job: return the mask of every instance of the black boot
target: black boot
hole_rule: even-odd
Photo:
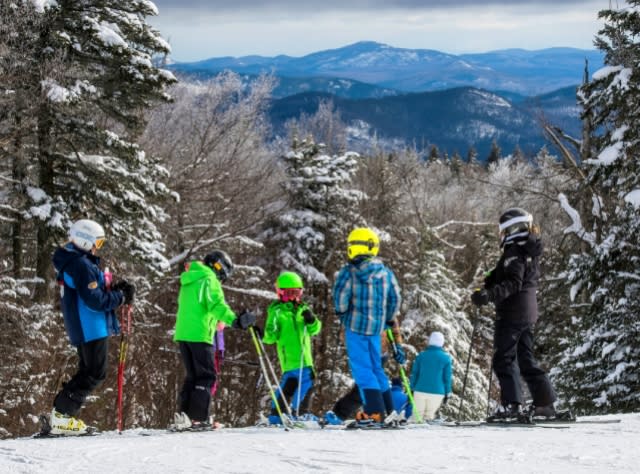
[[[493,415],[490,416],[485,420],[490,423],[495,422],[499,423],[508,422],[529,423],[530,421],[529,417],[523,412],[519,403],[507,403],[497,408]]]

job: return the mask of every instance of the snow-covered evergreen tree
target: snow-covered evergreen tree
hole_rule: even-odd
[[[154,223],[164,218],[164,210],[153,201],[168,192],[165,185],[166,171],[140,149],[135,141],[144,126],[144,110],[154,101],[168,99],[163,88],[175,80],[172,74],[155,66],[152,61],[155,54],[168,54],[169,46],[146,22],[146,17],[157,14],[156,6],[149,0],[125,0],[117,2],[105,2],[101,0],[62,0],[54,2],[34,2],[41,11],[35,34],[38,38],[33,60],[39,65],[19,88],[32,90],[35,84],[39,91],[29,130],[22,138],[30,154],[25,157],[30,167],[23,180],[29,198],[22,210],[24,217],[37,222],[36,274],[42,278],[50,275],[50,256],[52,243],[65,237],[65,225],[81,217],[89,217],[104,224],[114,249],[126,250],[122,255],[146,261],[156,271],[166,266],[161,236]]]
[[[603,412],[611,410],[630,411],[640,408],[640,320],[640,204],[640,54],[638,34],[640,30],[640,0],[629,0],[629,8],[599,12],[606,23],[596,40],[596,46],[605,53],[605,67],[594,74],[592,82],[581,87],[581,101],[593,120],[594,129],[598,131],[592,139],[592,156],[583,163],[588,174],[586,188],[592,192],[592,216],[580,216],[565,198],[562,203],[574,222],[569,229],[589,244],[588,249],[572,259],[568,272],[573,297],[581,293],[588,295],[588,309],[583,317],[574,321],[574,336],[560,368],[567,390],[573,389],[571,403],[584,412]],[[591,229],[583,227],[592,223]]]
[[[488,382],[476,360],[480,336],[477,331],[473,334],[474,329],[469,317],[461,309],[465,292],[453,272],[447,268],[444,255],[436,247],[438,240],[431,229],[426,229],[414,236],[419,243],[415,259],[406,264],[403,276],[403,316],[402,329],[407,338],[406,343],[410,350],[409,360],[413,360],[418,353],[427,347],[429,336],[432,331],[440,331],[445,335],[445,349],[453,356],[453,381],[454,395],[450,404],[443,408],[442,413],[450,416],[477,419],[484,414],[486,407],[486,394]],[[465,374],[467,378],[462,411],[458,411]],[[477,344],[467,374],[466,363],[473,344]],[[475,341],[471,340],[472,333]]]
[[[345,239],[351,225],[357,222],[357,205],[363,194],[349,187],[358,165],[358,153],[352,152],[330,156],[323,152],[323,147],[310,139],[294,144],[292,149],[282,157],[286,175],[286,180],[283,185],[288,201],[288,208],[275,217],[265,236],[277,250],[278,260],[283,268],[298,272],[308,284],[329,284],[333,276],[330,270],[334,270],[337,251],[341,257],[344,251]]]

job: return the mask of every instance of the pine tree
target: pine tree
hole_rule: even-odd
[[[501,150],[496,140],[494,140],[496,139],[492,140],[490,152],[488,156],[486,161],[487,165],[490,165],[500,160],[501,156]]]
[[[144,110],[156,100],[168,100],[163,87],[175,81],[172,74],[153,65],[153,55],[169,53],[169,45],[145,22],[146,16],[158,14],[152,2],[125,0],[113,4],[98,0],[64,0],[45,4],[35,33],[38,39],[32,60],[39,64],[16,93],[20,94],[36,86],[40,91],[31,119],[29,134],[24,137],[30,151],[26,159],[31,167],[31,174],[24,179],[29,183],[28,201],[23,214],[37,223],[35,274],[43,278],[50,276],[50,256],[53,243],[65,237],[65,225],[81,217],[89,217],[105,225],[114,249],[127,249],[121,254],[143,261],[156,270],[166,267],[161,237],[154,223],[164,218],[164,210],[153,201],[168,192],[162,181],[166,179],[166,171],[134,143],[145,123]],[[41,286],[39,296],[45,296],[47,287]]]
[[[475,147],[471,146],[467,151],[466,160],[467,163],[473,165],[477,165],[478,163],[478,153]]]
[[[488,382],[477,362],[480,334],[476,333],[472,342],[473,325],[468,317],[460,308],[465,292],[453,272],[446,267],[444,254],[434,245],[437,241],[431,229],[427,228],[418,233],[405,228],[403,233],[417,237],[418,245],[412,261],[406,262],[403,272],[403,313],[402,330],[410,349],[409,360],[414,360],[416,355],[427,347],[429,335],[433,331],[440,331],[445,335],[446,348],[453,358],[453,380],[454,398],[442,411],[444,415],[468,418],[478,418],[484,414]],[[463,383],[465,376],[467,358],[472,350],[471,344],[475,345],[469,370],[462,411],[458,412]]]
[[[434,163],[439,161],[441,156],[438,147],[435,145],[431,145],[428,156],[427,161],[430,163]]]
[[[593,155],[583,163],[588,172],[587,186],[593,193],[593,228],[588,233],[574,217],[573,230],[591,245],[586,251],[574,256],[568,270],[569,280],[572,284],[572,298],[581,293],[588,296],[590,305],[584,316],[574,322],[574,337],[561,365],[566,390],[573,390],[572,404],[584,412],[631,411],[640,408],[640,349],[638,345],[640,326],[637,316],[640,312],[640,169],[640,71],[639,62],[640,0],[631,0],[625,10],[604,10],[598,15],[606,21],[596,40],[596,46],[605,53],[605,67],[594,74],[592,82],[581,87],[580,93],[585,111],[589,112],[596,134],[592,139]]]
[[[283,186],[289,201],[289,208],[275,218],[274,224],[267,233],[269,241],[275,244],[278,251],[278,260],[283,267],[299,273],[310,283],[328,284],[331,275],[327,273],[327,264],[336,258],[336,251],[343,251],[343,241],[349,226],[356,221],[358,202],[362,194],[347,187],[355,174],[358,163],[358,155],[352,152],[330,156],[323,153],[322,147],[309,140],[294,144],[292,150],[282,157],[287,178]]]

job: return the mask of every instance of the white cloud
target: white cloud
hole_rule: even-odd
[[[187,61],[217,56],[239,56],[253,54],[270,56],[281,54],[300,56],[320,50],[335,48],[363,40],[372,40],[398,47],[421,49],[435,49],[452,53],[480,52],[508,48],[540,49],[555,46],[567,46],[592,49],[594,36],[603,24],[596,16],[603,2],[594,0],[580,3],[548,5],[544,8],[527,6],[490,6],[458,8],[375,10],[368,9],[357,12],[317,10],[312,12],[295,10],[219,11],[211,9],[197,11],[178,8],[160,9],[160,15],[150,20],[172,44],[174,60]]]

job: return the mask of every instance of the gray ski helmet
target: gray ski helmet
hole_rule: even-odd
[[[503,212],[499,220],[499,229],[502,243],[516,239],[520,237],[524,237],[528,236],[533,220],[532,215],[522,208],[510,208]]]
[[[205,264],[214,270],[219,280],[223,282],[230,278],[234,269],[233,263],[227,253],[221,250],[215,250],[205,256],[204,261]]]

